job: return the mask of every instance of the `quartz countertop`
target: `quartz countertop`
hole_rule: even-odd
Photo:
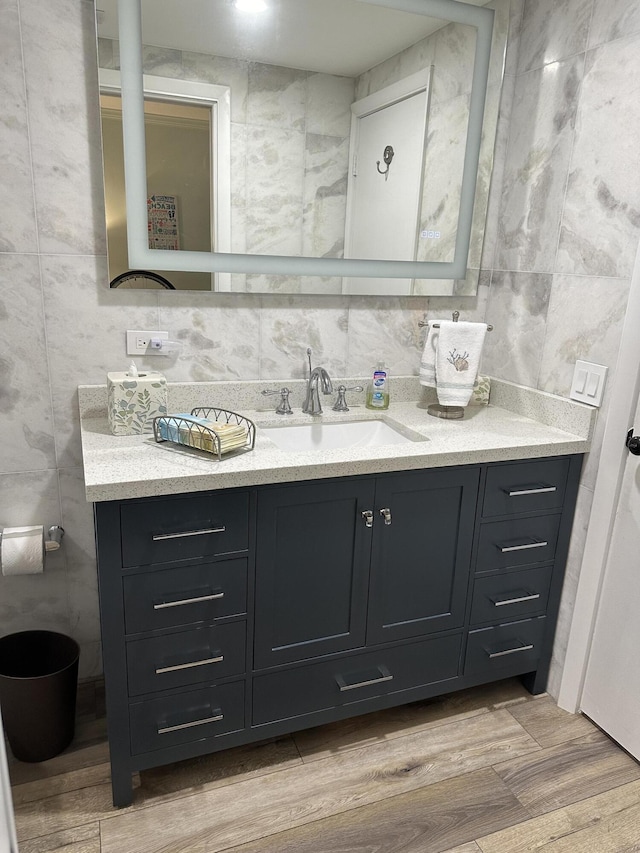
[[[152,435],[113,436],[100,405],[102,386],[79,386],[84,475],[87,501],[103,501],[336,477],[582,453],[588,452],[595,419],[595,409],[569,400],[493,379],[491,405],[467,407],[463,420],[444,420],[427,415],[428,397],[421,393],[416,383],[408,382],[404,397],[414,392],[419,399],[392,400],[389,410],[374,413],[361,405],[351,405],[348,413],[335,413],[328,407],[317,419],[296,411],[291,417],[247,408],[246,403],[258,399],[260,383],[236,383],[236,387],[252,384],[254,389],[240,388],[237,398],[243,405],[233,408],[257,424],[255,449],[224,456],[220,461],[213,455],[167,442],[157,444]],[[293,452],[280,450],[260,427],[362,420],[380,419],[415,439],[402,444]],[[218,405],[232,408],[219,398],[232,393],[231,383],[177,383],[169,392],[170,411],[185,411],[196,405],[210,405],[212,388]]]

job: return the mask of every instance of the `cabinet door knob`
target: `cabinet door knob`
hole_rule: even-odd
[[[392,519],[391,512],[389,508],[383,508],[379,510],[380,515],[384,518],[384,525],[391,525]]]
[[[371,528],[373,527],[373,518],[374,518],[372,510],[367,510],[362,512],[361,514],[365,522],[366,527]]]

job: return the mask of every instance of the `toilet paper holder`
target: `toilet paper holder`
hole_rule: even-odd
[[[47,537],[44,541],[44,547],[46,552],[54,551],[59,549],[65,532],[61,526],[57,525],[51,525],[47,531]],[[2,533],[0,530],[0,542],[2,539]]]
[[[60,525],[52,525],[47,532],[47,537],[45,540],[45,552],[59,550],[65,531]]]

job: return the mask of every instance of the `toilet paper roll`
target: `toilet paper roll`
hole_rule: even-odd
[[[44,566],[44,530],[42,525],[22,527],[4,528],[0,545],[0,561],[2,565],[2,575],[7,576],[43,573]]]

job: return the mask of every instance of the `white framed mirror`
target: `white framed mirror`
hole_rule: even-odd
[[[130,267],[154,270],[215,273],[220,282],[211,289],[262,292],[449,294],[455,281],[466,281],[464,292],[472,292],[480,258],[508,24],[508,0],[497,0],[488,7],[450,0],[269,0],[272,31],[258,17],[241,19],[231,0],[185,0],[177,9],[175,3],[155,0],[147,10],[145,0],[118,0],[118,32],[114,34],[114,0],[108,0],[99,25],[101,67],[119,68],[121,74],[127,184],[127,223]],[[145,157],[143,70],[164,76],[205,80],[231,88],[231,251],[201,251],[156,249],[149,246],[148,184]],[[414,184],[420,190],[408,251],[375,241],[375,253],[348,255],[347,196],[356,181],[350,113],[371,96],[425,73],[434,75],[426,87],[426,104],[421,127],[423,145]],[[406,159],[401,136],[395,146],[383,144],[366,169],[376,169],[383,192],[394,187]],[[259,29],[267,33],[266,42],[277,51],[293,44],[293,53],[258,54],[252,37]],[[242,56],[233,45],[233,25],[241,34]],[[281,133],[266,139],[268,121]],[[250,112],[263,120],[263,128],[247,119]],[[383,153],[393,147],[395,155],[387,166]],[[310,59],[304,70],[294,50]],[[162,32],[168,19],[173,46]],[[199,14],[197,27],[190,23],[191,8]],[[211,43],[211,32],[220,33],[223,43]],[[349,39],[350,50],[335,36],[340,33]],[[383,198],[378,215],[383,217],[388,206]],[[324,66],[312,57],[314,44]],[[337,105],[338,113],[330,113],[327,104]],[[444,115],[455,123],[443,128]],[[303,176],[294,189],[290,178]],[[360,64],[345,69],[345,59]],[[326,100],[313,101],[321,90]],[[326,65],[337,58],[343,65]],[[401,94],[395,104],[409,100]],[[371,55],[361,56],[360,45]]]

